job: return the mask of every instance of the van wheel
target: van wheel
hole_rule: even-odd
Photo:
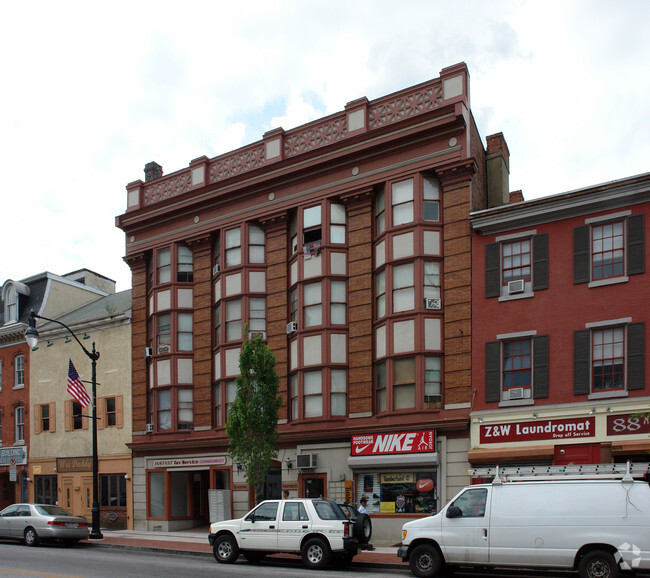
[[[440,573],[443,563],[440,553],[434,546],[427,544],[423,544],[415,547],[410,557],[409,565],[412,573],[419,578],[430,578],[435,576]]]
[[[614,578],[618,577],[620,568],[613,555],[605,550],[594,550],[582,556],[579,566],[579,574],[580,578]]]
[[[301,552],[303,564],[310,569],[323,569],[329,564],[331,557],[331,551],[326,541],[320,538],[313,538],[306,541]]]
[[[372,535],[372,524],[369,515],[360,513],[357,518],[354,525],[354,534],[358,541],[363,544],[369,543]]]
[[[216,538],[213,548],[213,554],[215,559],[219,562],[228,564],[235,563],[239,555],[239,549],[235,539],[233,536],[226,534],[222,534]]]

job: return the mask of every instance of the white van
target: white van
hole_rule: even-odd
[[[398,556],[409,562],[412,573],[419,577],[434,577],[450,566],[469,565],[529,568],[553,568],[578,570],[580,578],[615,578],[621,569],[650,569],[650,488],[647,464],[608,464],[601,466],[575,466],[573,476],[570,467],[546,467],[546,476],[534,471],[508,478],[498,471],[493,483],[468,486],[437,514],[404,524]],[[481,473],[469,472],[476,477]]]

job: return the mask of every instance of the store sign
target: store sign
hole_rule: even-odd
[[[514,442],[548,440],[560,440],[590,437],[595,436],[595,417],[580,418],[551,420],[537,420],[528,422],[484,425],[480,426],[480,444]]]
[[[0,466],[5,466],[13,464],[14,465],[27,465],[27,453],[24,445],[19,447],[6,447],[4,448],[0,447]]]
[[[84,472],[92,471],[92,457],[80,457],[76,458],[57,458],[57,472],[61,473]]]
[[[150,467],[155,468],[184,467],[188,467],[222,465],[226,464],[226,457],[208,457],[206,458],[184,458],[168,459],[154,460],[150,463]]]
[[[639,416],[638,414],[610,415],[607,416],[607,435],[649,434],[650,432],[650,416],[646,413]]]
[[[435,452],[435,434],[434,430],[423,430],[421,431],[362,435],[352,436],[351,443],[351,448],[352,456],[384,454],[417,453]]]

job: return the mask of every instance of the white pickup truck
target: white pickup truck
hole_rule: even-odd
[[[373,548],[368,542],[372,531],[369,517],[327,499],[292,499],[288,500],[269,500],[262,502],[243,518],[213,523],[208,537],[215,559],[221,563],[235,563],[241,553],[250,563],[258,563],[269,553],[289,553],[300,554],[306,567],[313,569],[322,569],[332,562],[349,563],[360,550]]]

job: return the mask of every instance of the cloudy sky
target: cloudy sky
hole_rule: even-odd
[[[650,171],[650,1],[646,0],[347,0],[147,1],[132,0],[107,2],[34,0],[30,2],[3,2],[0,26],[0,186],[3,242],[0,281],[22,279],[46,270],[60,274],[87,267],[116,280],[118,291],[130,288],[130,271],[123,261],[125,236],[115,226],[115,217],[126,210],[126,183],[144,178],[143,165],[155,159],[167,173],[186,167],[194,157],[214,157],[260,139],[264,132],[280,126],[288,129],[343,109],[346,103],[362,96],[373,99],[439,76],[441,69],[464,60],[470,71],[471,104],[482,137],[502,131],[511,152],[511,190],[522,189],[527,200]]]

